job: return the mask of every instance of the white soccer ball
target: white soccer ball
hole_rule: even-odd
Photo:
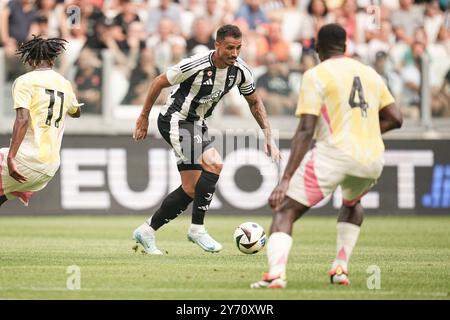
[[[235,242],[238,248],[242,253],[247,254],[254,254],[260,251],[264,248],[266,241],[266,235],[264,229],[258,224],[254,222],[245,222],[240,225],[235,229],[234,236]]]

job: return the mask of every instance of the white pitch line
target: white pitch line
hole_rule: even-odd
[[[70,290],[66,288],[34,287],[12,287],[8,288],[0,287],[0,291],[46,291],[69,292],[118,292],[141,293],[169,293],[173,292],[188,293],[239,293],[250,292],[254,293],[261,292],[274,292],[274,291],[247,289],[191,289],[169,288],[157,288],[153,289],[131,288],[82,288],[78,290]],[[369,290],[344,290],[340,291],[322,290],[308,290],[284,289],[276,292],[284,293],[309,294],[331,294],[335,293],[339,294],[358,295],[364,294],[383,295],[410,295],[425,296],[448,297],[450,293],[444,292],[427,292],[395,291]]]

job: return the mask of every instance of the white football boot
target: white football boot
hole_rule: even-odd
[[[157,248],[156,243],[155,235],[151,233],[146,230],[144,224],[140,226],[133,232],[133,240],[135,240],[137,244],[139,244],[143,246],[145,253],[149,254],[150,255],[162,255],[163,253]],[[136,251],[138,246],[136,244],[136,246],[132,248]]]
[[[196,233],[191,232],[189,231],[187,235],[187,239],[192,242],[198,245],[204,250],[208,252],[218,252],[222,250],[223,246],[211,237],[205,229],[204,231],[200,231]]]

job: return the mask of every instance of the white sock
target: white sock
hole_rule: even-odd
[[[281,274],[286,273],[286,268],[288,257],[292,244],[292,237],[286,233],[282,232],[276,232],[270,235],[267,245],[267,251],[269,266],[269,276],[277,276]]]
[[[144,235],[154,235],[156,231],[151,227],[147,221],[143,223],[140,227],[140,228],[142,231]]]
[[[189,231],[190,233],[194,233],[205,232],[205,227],[204,225],[192,224],[191,223]]]
[[[354,224],[349,223],[345,222],[337,222],[337,244],[336,257],[333,263],[332,268],[333,269],[339,265],[347,271],[347,266],[348,262],[358,238],[360,231],[360,227]]]

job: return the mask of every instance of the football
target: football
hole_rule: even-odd
[[[234,235],[235,242],[238,248],[242,253],[247,254],[254,254],[260,251],[264,248],[266,241],[266,235],[264,229],[258,224],[254,222],[246,222],[239,225],[236,229]]]

